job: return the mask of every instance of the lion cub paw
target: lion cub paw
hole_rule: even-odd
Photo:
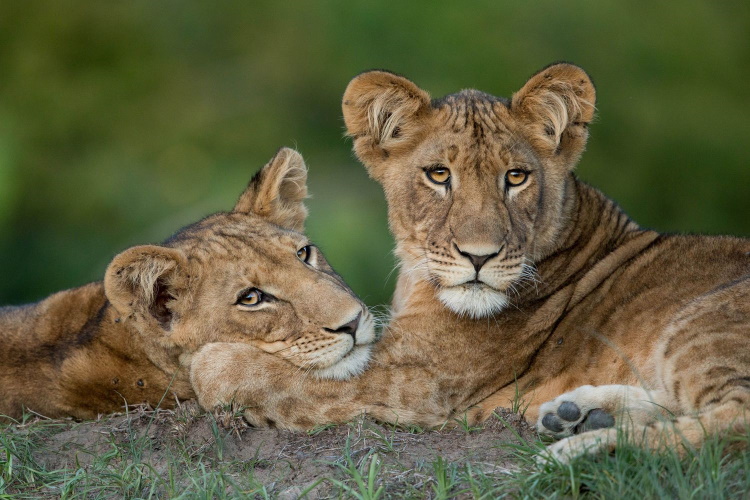
[[[613,427],[626,410],[630,420],[649,420],[653,418],[653,407],[646,391],[639,387],[619,385],[592,386],[586,384],[541,405],[536,430],[541,434],[550,435],[558,439],[593,430]]]
[[[584,394],[596,388],[592,386],[583,386],[571,392],[562,395],[554,400],[544,403],[540,408],[540,415],[537,424],[537,429],[539,433],[553,436],[558,439],[592,430],[613,427],[615,423],[615,419],[613,415],[597,405],[595,401],[587,401]]]
[[[605,452],[613,452],[617,442],[617,435],[615,429],[599,429],[584,434],[568,437],[550,445],[537,455],[535,459],[538,465],[542,466],[553,463],[567,464],[579,457],[586,455],[593,455]]]

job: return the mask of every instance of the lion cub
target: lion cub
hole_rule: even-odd
[[[231,212],[215,214],[184,228],[161,245],[135,246],[116,256],[106,270],[104,281],[57,293],[35,304],[0,308],[0,414],[17,419],[25,408],[49,417],[91,418],[138,402],[172,407],[175,400],[195,397],[189,379],[192,353],[210,341],[247,343],[321,377],[345,379],[365,369],[375,337],[373,320],[368,310],[327,263],[320,251],[301,233],[307,212],[302,200],[307,196],[305,163],[297,151],[284,148],[254,177]]]
[[[617,447],[623,425],[630,440],[647,448],[696,448],[709,435],[747,434],[750,423],[750,239],[662,234],[637,226],[611,199],[579,180],[573,172],[588,140],[588,125],[594,117],[596,94],[591,78],[578,66],[562,63],[543,68],[508,99],[469,89],[436,100],[408,79],[380,70],[357,75],[347,87],[342,104],[345,123],[357,156],[384,190],[400,268],[392,315],[367,374],[350,381],[302,381],[288,377],[267,398],[257,389],[281,379],[278,359],[248,345],[209,345],[196,354],[192,367],[195,375],[203,365],[224,376],[193,376],[198,398],[205,407],[231,400],[253,402],[244,414],[249,421],[303,429],[326,422],[343,422],[363,412],[385,421],[432,426],[458,420],[471,424],[488,418],[497,406],[521,405],[540,431],[563,439],[549,448],[553,456],[566,461],[581,453]],[[297,401],[292,412],[287,411],[289,399]]]

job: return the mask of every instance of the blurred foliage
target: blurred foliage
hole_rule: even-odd
[[[406,2],[299,1],[207,2],[150,1],[72,2],[2,2],[0,10],[0,303],[31,302],[55,291],[100,279],[111,256],[130,245],[162,240],[183,225],[213,211],[229,208],[252,174],[282,145],[296,146],[309,161],[312,193],[309,233],[351,285],[369,304],[387,303],[395,280],[384,281],[394,264],[381,191],[351,155],[340,115],[340,97],[349,79],[365,69],[386,68],[406,75],[437,97],[469,86],[507,97],[533,73],[554,60],[572,60],[589,71],[597,84],[599,116],[578,173],[614,198],[641,224],[663,230],[750,235],[750,171],[744,146],[750,137],[750,42],[750,4],[745,1],[620,2],[498,1],[448,2],[413,0]]]

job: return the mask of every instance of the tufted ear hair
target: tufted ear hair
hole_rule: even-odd
[[[288,148],[281,148],[273,158],[254,176],[234,207],[233,212],[252,213],[284,228],[300,232],[304,230],[304,223],[307,216],[307,209],[303,202],[307,195],[307,169],[303,157],[295,150]]]
[[[154,322],[164,330],[169,330],[173,319],[174,305],[187,288],[186,259],[179,250],[151,245],[133,247],[115,256],[105,272],[104,284],[106,297],[116,310],[123,316],[134,316],[136,320],[144,320],[148,323]]]
[[[354,151],[374,178],[379,179],[383,172],[382,164],[387,160],[413,148],[423,138],[423,128],[420,122],[431,110],[430,95],[408,79],[386,71],[370,71],[356,76],[348,85],[343,97],[342,106],[347,133],[354,140]]]
[[[588,136],[588,125],[594,118],[596,96],[593,82],[584,70],[577,66],[566,63],[558,63],[547,67],[536,74],[512,97],[511,110],[523,126],[525,134],[535,149],[546,159],[562,163],[566,169],[573,169],[585,147]]]

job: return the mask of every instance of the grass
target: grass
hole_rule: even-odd
[[[483,428],[481,425],[473,425],[469,423],[467,414],[463,413],[460,418],[454,418],[454,424],[458,425],[464,432],[469,433],[480,430]]]
[[[432,487],[435,500],[443,500],[453,497],[452,493],[458,482],[458,469],[456,465],[448,463],[440,456],[432,463],[433,473],[433,482]]]
[[[334,463],[345,475],[348,481],[327,478],[328,481],[338,488],[341,492],[359,500],[377,500],[383,496],[385,486],[381,484],[382,480],[378,477],[382,467],[382,465],[377,452],[371,450],[365,454],[359,465],[356,465],[351,453],[349,438],[347,439],[344,452],[344,464],[338,463]],[[350,486],[348,482],[353,482],[355,486]]]
[[[675,452],[653,453],[629,446],[620,447],[615,455],[584,457],[568,465],[549,463],[539,467],[533,459],[542,445],[510,422],[507,415],[498,417],[500,425],[482,430],[457,428],[451,431],[412,433],[362,419],[343,426],[320,429],[312,436],[265,430],[240,431],[234,426],[227,427],[220,417],[191,410],[175,411],[139,411],[127,416],[113,417],[97,422],[27,420],[0,428],[0,498],[178,498],[182,499],[235,498],[296,498],[300,496],[367,499],[400,498],[573,498],[747,498],[750,491],[750,452],[747,447],[749,436],[709,440],[701,449],[681,458]],[[471,446],[497,449],[493,460],[476,456],[452,461],[448,456]],[[428,442],[435,452],[415,453]]]
[[[100,442],[94,449],[61,446],[56,452],[68,451],[72,462],[64,467],[50,467],[38,459],[48,452],[46,442],[58,432],[77,429],[83,425],[67,422],[40,421],[21,426],[7,426],[0,435],[0,498],[31,498],[50,497],[66,499],[79,498],[251,498],[264,497],[265,486],[254,480],[253,470],[247,470],[244,461],[222,462],[223,436],[212,415],[204,416],[215,436],[211,446],[196,450],[176,436],[170,444],[166,460],[157,468],[151,459],[161,444],[147,433],[164,412],[151,412],[146,417],[145,433],[141,432],[143,421],[137,417],[124,417],[124,428],[111,427],[104,451]]]
[[[653,453],[631,446],[621,446],[613,456],[582,457],[569,465],[556,463],[538,467],[533,464],[533,447],[521,445],[516,448],[517,458],[526,472],[509,477],[507,488],[521,498],[581,498],[590,497],[613,498],[713,498],[747,498],[750,487],[750,451],[729,451],[736,443],[731,440],[712,438],[701,449],[681,458],[675,452]],[[747,444],[747,436],[739,438]]]
[[[522,396],[522,392],[519,387],[518,383],[517,376],[514,371],[514,397],[511,403],[510,409],[514,413],[521,414],[519,415],[524,416],[530,404],[530,401],[527,402]]]

